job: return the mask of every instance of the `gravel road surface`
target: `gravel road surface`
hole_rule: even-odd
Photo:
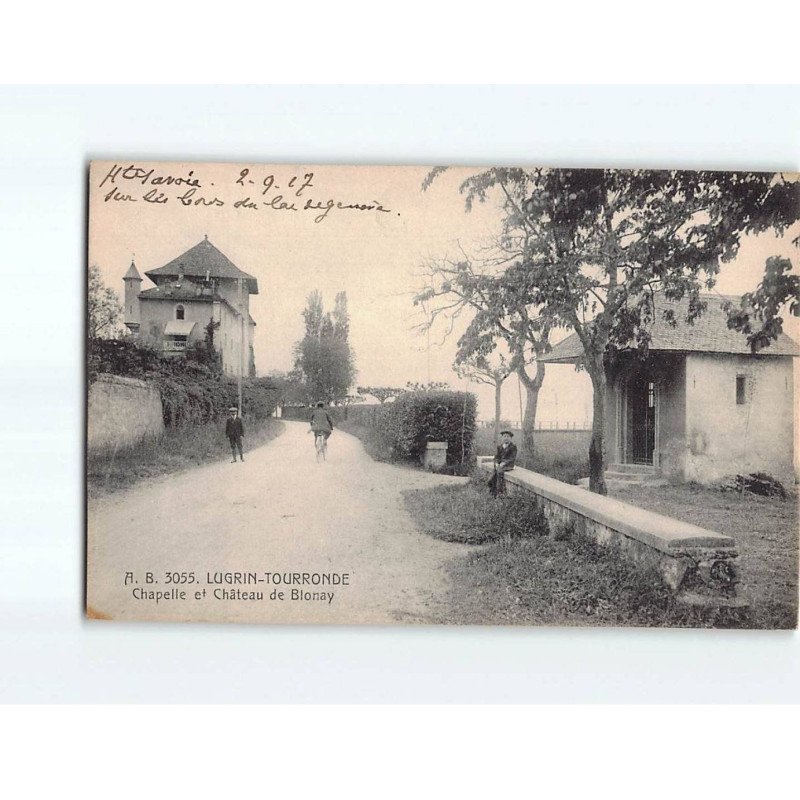
[[[470,547],[438,541],[419,532],[403,506],[402,490],[466,481],[372,461],[357,438],[338,430],[331,436],[326,463],[316,463],[312,437],[304,423],[286,421],[284,434],[245,455],[245,463],[215,463],[139,485],[130,491],[89,501],[87,616],[100,619],[227,621],[282,623],[426,623],[430,609],[447,586],[443,563],[468,553]]]

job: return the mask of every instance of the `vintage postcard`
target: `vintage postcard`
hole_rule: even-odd
[[[443,624],[793,628],[798,624],[797,444],[794,397],[798,356],[800,184],[794,173],[589,169],[342,166],[147,162],[122,158],[90,164],[87,281],[87,616],[93,619],[311,624]]]

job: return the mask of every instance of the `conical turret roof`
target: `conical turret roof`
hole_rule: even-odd
[[[122,280],[130,279],[142,280],[141,276],[137,269],[133,260],[130,265]]]

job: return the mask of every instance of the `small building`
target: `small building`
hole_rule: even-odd
[[[640,465],[664,476],[705,483],[716,482],[725,476],[763,471],[791,484],[795,478],[793,357],[799,354],[797,345],[784,334],[754,355],[744,335],[728,327],[722,300],[738,302],[740,298],[705,295],[706,310],[693,324],[687,323],[688,299],[674,304],[657,294],[655,320],[649,328],[651,339],[646,360],[633,353],[622,353],[614,366],[607,367],[606,426],[606,454],[610,469],[619,470],[621,465]],[[581,363],[584,350],[575,332],[554,347],[542,360],[548,363]],[[662,318],[667,307],[675,311],[675,328]]]
[[[258,293],[257,279],[236,267],[206,236],[202,241],[165,265],[145,272],[155,286],[142,290],[142,278],[133,261],[124,277],[124,322],[133,334],[171,357],[182,356],[193,343],[204,341],[210,321],[215,323],[213,334],[214,347],[220,355],[224,372],[229,375],[255,375],[255,362],[253,346],[255,323],[249,311],[249,295]]]

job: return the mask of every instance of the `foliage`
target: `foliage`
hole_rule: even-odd
[[[392,387],[380,386],[359,386],[356,391],[361,395],[369,395],[376,398],[383,405],[388,399],[395,398],[406,389]]]
[[[107,338],[115,338],[121,335],[124,330],[122,323],[123,310],[117,295],[112,289],[104,285],[101,277],[99,268],[95,265],[90,267],[88,272],[87,301],[87,333],[90,340],[102,337]]]
[[[204,328],[204,342],[209,350],[214,350],[215,346],[214,342],[215,338],[215,332],[221,325],[221,321],[215,321],[212,317]]]
[[[728,326],[747,335],[747,339],[754,353],[767,346],[783,331],[782,309],[788,304],[789,313],[795,316],[800,316],[800,277],[790,273],[793,264],[787,258],[772,257],[767,259],[764,276],[755,291],[743,295],[737,309],[729,300],[723,304],[729,315]]]
[[[453,329],[455,320],[467,311],[472,315],[468,325],[458,342],[456,365],[474,365],[476,360],[489,358],[498,348],[498,342],[503,342],[510,354],[507,364],[518,376],[526,391],[526,405],[523,426],[523,443],[527,452],[533,452],[538,396],[545,377],[546,366],[538,357],[549,350],[549,338],[552,325],[547,317],[525,292],[509,291],[505,281],[505,272],[524,259],[528,232],[507,220],[502,233],[476,258],[461,250],[460,257],[428,260],[422,267],[427,285],[415,294],[414,304],[421,306],[428,319],[421,327],[430,331],[440,319],[448,325],[446,336]],[[534,363],[533,375],[528,370]]]
[[[432,381],[427,383],[415,382],[407,382],[404,391],[409,392],[440,391],[449,390],[450,386],[447,382]]]
[[[473,352],[470,356],[464,357],[454,365],[455,371],[459,377],[475,382],[494,387],[500,385],[513,373],[514,369],[510,361],[501,353],[496,354],[495,358],[490,358],[489,356]]]
[[[355,405],[327,408],[336,425],[356,435],[364,441],[372,457],[378,460],[406,460],[419,463],[428,441],[444,441],[448,443],[447,464],[471,464],[476,423],[477,399],[472,393],[443,390],[425,392],[403,392],[395,402],[382,405]],[[310,414],[310,408],[286,406],[283,410],[283,419],[307,422]]]
[[[288,372],[276,371],[269,372],[267,377],[276,391],[278,404],[283,405],[303,404],[309,401],[308,392],[304,383],[302,373],[296,369]]]
[[[335,423],[338,428],[357,437],[361,442],[369,456],[375,461],[391,463],[393,459],[393,447],[392,442],[383,428],[370,424],[369,418],[362,415],[353,416],[348,413],[348,417],[336,421]]]
[[[190,351],[187,358],[164,358],[158,351],[129,339],[109,340],[97,339],[89,342],[88,362],[90,383],[101,372],[142,379],[159,387],[165,425],[173,427],[189,424],[199,424],[217,420],[225,415],[229,407],[238,403],[238,389],[236,381],[224,375],[214,359],[208,364],[202,342],[198,351]],[[275,409],[277,394],[269,378],[247,378],[242,382],[243,404],[242,411],[245,418],[261,419],[269,416]],[[191,356],[197,352],[205,357],[199,361]]]
[[[365,398],[358,394],[353,395],[348,395],[339,399],[337,402],[337,405],[344,407],[360,404],[365,402]]]
[[[384,407],[381,423],[389,435],[397,456],[404,459],[419,460],[423,454],[429,441],[444,441],[448,442],[447,457],[448,464],[471,462],[473,438],[476,426],[477,401],[475,395],[465,392],[439,390],[422,392],[405,392],[391,404]]]
[[[106,373],[134,377],[143,377],[145,373],[158,370],[162,359],[159,353],[152,347],[131,338],[117,339],[101,339],[97,338],[89,340],[87,348],[87,371],[90,384],[94,381],[98,373]]]
[[[303,315],[305,326],[305,337],[295,345],[295,367],[302,375],[308,401],[319,400],[332,404],[347,396],[356,374],[353,352],[349,344],[349,319],[346,292],[340,292],[336,296],[333,314],[325,313],[321,294],[316,290],[308,296]]]
[[[204,337],[202,341],[195,342],[188,346],[185,352],[185,358],[204,365],[208,367],[213,371],[221,372],[222,368],[222,361],[221,354],[216,350],[214,342],[214,333],[219,328],[221,323],[212,319],[204,327]]]
[[[462,356],[460,361],[457,357],[455,368],[458,375],[471,381],[494,387],[495,393],[494,436],[498,440],[501,423],[501,396],[503,383],[514,370],[512,361],[507,360],[502,353],[498,353],[492,361],[485,355],[473,350],[469,356]]]
[[[649,327],[656,314],[654,298],[658,291],[671,301],[688,298],[688,323],[697,318],[706,309],[700,291],[714,286],[721,263],[736,257],[743,235],[772,230],[781,234],[800,216],[799,184],[768,173],[726,173],[706,171],[491,169],[469,178],[462,185],[467,210],[499,191],[505,214],[502,236],[516,241],[521,255],[504,270],[497,286],[500,301],[537,308],[542,325],[572,327],[584,348],[583,364],[592,379],[594,395],[594,430],[589,452],[591,489],[605,494],[604,465],[606,366],[616,351],[633,347],[646,354],[649,343]],[[769,320],[789,287],[774,274],[763,297],[754,297]],[[668,307],[661,312],[666,322],[675,324],[674,311]],[[761,326],[767,338],[775,334],[775,326]]]

